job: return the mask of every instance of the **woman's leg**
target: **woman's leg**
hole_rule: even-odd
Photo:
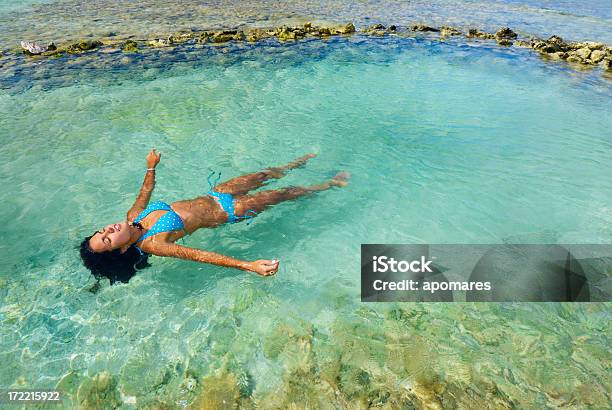
[[[214,190],[221,193],[228,193],[234,195],[244,195],[250,191],[258,188],[264,185],[267,180],[280,178],[285,175],[287,170],[293,169],[302,166],[311,158],[315,157],[315,154],[307,154],[283,166],[268,168],[262,171],[237,177],[232,179],[217,186]]]
[[[274,190],[267,190],[250,195],[239,196],[235,198],[235,212],[236,216],[242,216],[250,210],[260,213],[269,206],[277,204],[284,201],[291,200],[319,191],[325,190],[335,186],[342,187],[347,185],[350,174],[346,172],[340,172],[332,179],[321,184],[304,187],[291,187]]]

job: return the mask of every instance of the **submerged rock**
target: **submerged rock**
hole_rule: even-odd
[[[365,28],[364,31],[373,30],[385,30],[385,26],[381,24],[373,24],[375,25],[371,25]]]
[[[196,399],[192,408],[211,410],[216,409],[231,409],[238,408],[240,396],[240,390],[238,385],[238,381],[235,375],[226,371],[220,371],[207,376],[201,380],[202,390],[200,396]]]
[[[77,43],[75,46],[79,49],[83,51],[91,50],[103,45],[100,41],[96,40],[85,40]]]
[[[508,27],[502,27],[495,33],[495,37],[498,39],[514,39],[518,37],[519,36]]]
[[[449,36],[453,36],[462,35],[463,33],[459,30],[453,27],[449,26],[442,26],[440,31],[440,35],[444,37]]]
[[[606,52],[602,50],[597,49],[592,51],[590,55],[590,59],[593,64],[597,64],[601,62],[605,57],[606,56]]]
[[[503,38],[497,38],[496,41],[498,45],[503,46],[511,46],[513,45],[513,41],[509,39]]]
[[[377,36],[381,37],[385,36],[386,32],[387,31],[381,30],[375,30],[368,33],[373,36]]]
[[[265,30],[261,29],[253,29],[248,32],[246,36],[246,40],[250,42],[255,42],[269,37],[269,35]]]
[[[605,49],[605,45],[603,43],[593,42],[573,42],[568,44],[568,47],[574,50],[577,50],[583,48],[587,48],[592,51],[595,50],[600,50]]]
[[[320,36],[331,36],[331,34],[332,34],[330,29],[326,27],[320,27],[315,30],[316,31],[310,32],[316,35],[318,34]]]
[[[579,42],[567,43],[560,36],[553,35],[547,40],[534,39],[531,44],[532,48],[548,58],[555,59],[562,59],[568,62],[589,65],[596,65],[603,61],[610,52],[610,48],[602,43],[592,42]]]
[[[350,22],[345,24],[328,27],[324,26],[314,26],[309,21],[302,26],[282,26],[275,28],[263,29],[257,28],[249,30],[245,36],[243,32],[239,32],[232,38],[235,40],[246,40],[250,42],[254,42],[271,37],[275,37],[280,41],[285,41],[298,40],[308,36],[317,37],[326,37],[336,35],[350,34],[355,32],[355,26]]]
[[[38,44],[34,42],[25,41],[21,41],[20,45],[23,50],[26,54],[34,55],[38,55],[44,53],[48,51],[56,50],[56,45],[52,42],[45,45]]]
[[[548,44],[547,42],[539,40],[537,40],[532,43],[532,47],[533,49],[542,53],[555,53],[561,51],[559,47],[553,44]]]
[[[121,46],[121,50],[124,52],[134,52],[138,51],[138,46],[136,42],[132,40],[128,40]]]
[[[493,39],[495,38],[495,35],[491,33],[484,32],[477,29],[469,29],[467,37],[472,38]]]
[[[535,40],[532,45],[533,49],[543,53],[554,53],[563,51],[564,52],[571,50],[567,43],[565,43],[561,37],[554,35],[545,41],[539,40]]]
[[[571,52],[569,53],[574,53],[572,54],[576,55],[585,60],[589,58],[591,54],[591,50],[589,48],[585,47],[584,47]]]
[[[334,30],[336,34],[350,34],[355,32],[356,31],[355,27],[352,22],[347,23],[347,24],[335,27]]]
[[[439,32],[440,30],[434,27],[429,26],[421,24],[415,24],[417,25],[413,25],[409,28],[413,31],[422,32]]]
[[[574,54],[570,55],[569,55],[566,57],[566,61],[572,63],[584,63],[584,60],[578,56]]]
[[[277,29],[275,34],[278,40],[283,41],[293,40],[297,40],[305,37],[307,33],[302,27],[292,27],[282,26]],[[331,31],[330,34],[331,36]]]
[[[532,43],[527,41],[522,40],[518,40],[514,42],[514,46],[519,47],[526,48],[530,48],[532,47]]]
[[[93,379],[87,378],[79,387],[77,393],[77,398],[80,408],[87,409],[114,408],[118,407],[121,403],[120,394],[117,388],[117,379],[108,372],[104,371],[95,375]]]
[[[361,32],[375,36],[383,36],[387,33],[386,28],[384,25],[380,24],[375,24],[364,28]]]
[[[289,29],[282,29],[277,35],[278,40],[282,41],[293,40],[297,40],[298,36],[296,32],[288,30]]]
[[[147,43],[149,46],[157,48],[158,47],[165,47],[169,46],[173,44],[171,36],[167,38],[156,38],[148,41]]]
[[[604,44],[600,42],[585,42],[587,43],[582,43],[584,44],[589,48],[592,50],[602,50],[606,48],[605,44]]]
[[[324,37],[334,35],[340,35],[351,34],[355,32],[355,27],[352,22],[344,24],[328,27],[324,27],[313,26],[311,22],[307,22],[301,27],[295,27],[291,30],[298,33],[298,37],[302,37],[308,35],[318,37]]]
[[[552,35],[547,41],[547,43],[559,45],[565,45],[565,43],[562,38],[556,35]]]
[[[100,41],[96,40],[82,40],[75,43],[69,44],[66,48],[65,46],[65,51],[71,54],[79,54],[83,52],[95,49],[98,47],[104,45]]]
[[[191,40],[194,36],[194,33],[176,33],[171,35],[167,38],[174,44],[181,43]]]
[[[552,59],[562,60],[567,58],[567,53],[563,52],[557,52],[555,53],[550,53],[546,55],[548,57]]]
[[[112,53],[120,51],[131,53],[147,47],[168,47],[194,40],[199,43],[223,43],[231,41],[239,42],[244,41],[255,42],[275,36],[281,42],[298,40],[307,37],[326,38],[330,36],[351,34],[356,31],[353,22],[328,26],[315,26],[309,21],[300,26],[285,26],[262,28],[252,28],[245,32],[235,29],[227,29],[215,31],[199,31],[193,27],[191,32],[182,31],[170,34],[166,37],[144,41],[103,39],[104,42],[92,39],[62,44],[58,48],[52,43],[46,45],[25,41],[21,41],[21,47],[26,54],[59,57],[65,54],[79,54],[100,48],[102,53]],[[589,65],[600,65],[607,70],[612,59],[612,48],[603,43],[589,41],[568,43],[555,34],[546,40],[535,38],[528,40],[518,40],[518,35],[508,27],[502,27],[493,34],[472,27],[466,34],[456,27],[443,26],[439,29],[425,24],[413,24],[408,28],[414,32],[439,32],[442,38],[461,35],[471,38],[496,40],[500,46],[514,46],[528,48],[538,51],[542,57]],[[381,37],[391,33],[402,36],[412,36],[407,32],[397,32],[398,27],[394,25],[386,27],[382,24],[373,24],[362,29],[361,33]]]
[[[235,37],[238,33],[237,30],[225,30],[221,31],[218,31],[213,33],[211,37],[212,42],[217,43],[221,43],[228,42],[235,39]]]

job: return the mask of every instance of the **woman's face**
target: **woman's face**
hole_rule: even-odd
[[[89,247],[95,252],[100,252],[109,251],[125,247],[125,249],[122,249],[122,254],[126,249],[131,240],[131,225],[126,221],[121,222],[108,225],[100,230],[89,239]]]

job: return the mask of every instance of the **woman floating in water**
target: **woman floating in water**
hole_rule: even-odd
[[[81,257],[86,267],[97,276],[101,275],[121,280],[131,277],[137,268],[147,266],[148,254],[160,256],[173,257],[255,272],[263,276],[271,275],[277,272],[280,261],[270,260],[244,261],[216,253],[175,244],[178,239],[201,228],[213,228],[225,223],[233,223],[250,218],[272,205],[336,186],[346,186],[349,174],[342,171],[330,180],[321,184],[305,187],[291,187],[274,190],[266,190],[250,194],[249,192],[263,186],[267,180],[282,178],[287,171],[303,165],[316,154],[308,154],[284,166],[268,168],[262,171],[237,177],[212,188],[207,194],[193,199],[174,202],[170,205],[161,201],[149,202],[155,183],[155,168],[162,157],[153,149],[146,158],[148,167],[139,195],[128,212],[126,221],[108,225],[82,241],[80,249]]]

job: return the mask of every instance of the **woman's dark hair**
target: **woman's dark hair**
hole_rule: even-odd
[[[142,255],[134,245],[130,246],[126,252],[122,253],[117,249],[111,251],[95,252],[89,247],[89,240],[93,235],[87,237],[81,242],[80,249],[80,255],[85,267],[89,269],[96,278],[106,277],[110,279],[111,286],[116,281],[127,283],[136,271],[150,266],[148,262],[148,254]]]

